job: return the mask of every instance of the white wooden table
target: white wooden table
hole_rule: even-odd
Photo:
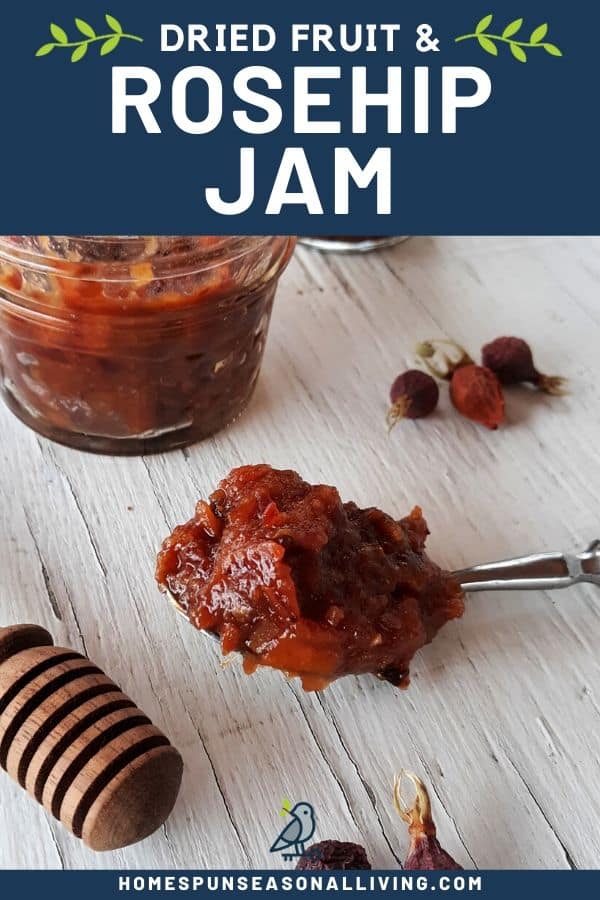
[[[155,552],[172,526],[190,517],[197,497],[206,496],[233,465],[266,461],[299,470],[307,479],[338,484],[344,498],[402,515],[419,502],[432,530],[429,546],[432,557],[451,568],[532,551],[581,548],[600,534],[600,386],[600,240],[417,239],[379,254],[341,258],[300,248],[280,288],[262,377],[251,407],[235,426],[190,450],[144,459],[113,459],[82,454],[45,442],[0,409],[0,621],[43,623],[59,642],[87,652],[164,728],[185,758],[185,784],[168,825],[147,841],[120,852],[95,856],[54,822],[3,774],[0,778],[0,867],[283,867],[268,851],[284,821],[278,814],[282,798],[311,801],[317,809],[317,839],[334,837],[363,843],[375,867],[396,867],[406,852],[407,835],[389,800],[394,772],[406,766],[421,774],[431,786],[441,841],[463,865],[482,867],[596,867],[600,860],[600,594],[592,587],[555,594],[482,594],[471,597],[464,620],[449,625],[413,662],[411,688],[403,693],[370,677],[344,679],[320,695],[307,695],[273,671],[245,677],[238,662],[222,671],[218,651],[174,614],[153,584]],[[389,383],[409,363],[417,340],[451,335],[476,353],[483,342],[508,332],[533,341],[541,369],[571,377],[573,396],[556,400],[518,389],[509,394],[508,426],[493,434],[457,417],[445,396],[439,413],[426,423],[403,423],[388,437],[384,421]]]

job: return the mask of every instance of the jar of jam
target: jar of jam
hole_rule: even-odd
[[[301,243],[319,250],[333,252],[365,252],[379,249],[401,243],[408,240],[408,236],[312,236],[299,238]]]
[[[294,249],[293,237],[166,237],[0,236],[0,387],[6,403],[24,422],[47,437],[80,449],[117,454],[133,454],[182,447],[216,432],[237,417],[249,401],[259,374],[277,282]]]

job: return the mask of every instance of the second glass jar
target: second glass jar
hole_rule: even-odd
[[[301,243],[318,250],[330,252],[357,253],[381,249],[401,243],[408,240],[409,236],[361,236],[357,237],[351,236],[310,236],[300,238]]]

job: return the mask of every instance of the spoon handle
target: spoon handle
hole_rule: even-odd
[[[545,553],[474,566],[454,573],[466,592],[501,590],[544,590],[561,589],[585,582],[600,586],[600,540],[592,543],[588,549],[578,555],[558,553]]]

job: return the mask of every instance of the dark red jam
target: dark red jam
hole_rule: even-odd
[[[410,660],[447,621],[462,616],[465,598],[456,579],[429,560],[424,551],[428,528],[418,508],[399,522],[377,509],[360,509],[353,503],[343,503],[335,487],[307,484],[293,471],[277,471],[266,465],[242,467],[231,472],[207,502],[199,501],[194,518],[167,538],[158,557],[157,579],[161,588],[169,591],[195,627],[219,634],[223,652],[242,651],[248,673],[263,664],[301,678],[305,690],[319,690],[333,680],[348,674],[371,673],[400,687],[408,686]]]
[[[0,238],[0,384],[5,401],[29,425],[49,437],[85,449],[116,453],[136,453],[182,446],[212,434],[238,416],[251,396],[259,374],[277,282],[293,251],[294,240],[286,237],[36,237]]]

